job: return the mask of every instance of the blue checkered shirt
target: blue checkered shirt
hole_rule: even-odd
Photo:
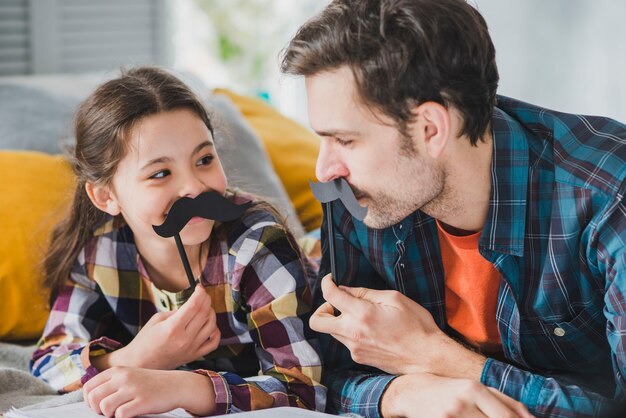
[[[626,126],[611,119],[560,113],[500,96],[493,114],[492,193],[488,215],[479,242],[479,253],[494,265],[501,275],[496,315],[505,361],[487,358],[480,382],[523,402],[532,414],[541,417],[565,417],[604,416],[617,400],[623,400],[626,387],[626,144]],[[352,217],[337,200],[333,205],[337,262],[337,282],[344,285],[398,290],[426,308],[443,331],[449,331],[446,320],[444,275],[435,220],[418,210],[399,223],[383,230],[372,230]],[[373,417],[380,416],[379,405],[384,391],[394,376],[353,363],[347,349],[329,336],[323,336],[324,383],[329,387],[329,408],[334,412],[351,412]],[[325,225],[322,236],[324,249],[320,277],[330,272]],[[323,303],[318,289],[315,296],[317,305]]]

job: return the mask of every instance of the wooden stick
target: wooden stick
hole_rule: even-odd
[[[190,288],[194,288],[196,284],[195,280],[193,276],[193,273],[191,268],[179,233],[175,234],[175,239],[179,254],[184,266],[190,284]]]

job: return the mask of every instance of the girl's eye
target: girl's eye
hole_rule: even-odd
[[[207,165],[211,163],[214,158],[212,155],[207,155],[198,160],[198,161],[196,165],[198,166]]]
[[[161,179],[171,174],[169,170],[162,170],[155,173],[151,176],[148,178],[153,179]]]

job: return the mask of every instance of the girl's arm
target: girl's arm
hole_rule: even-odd
[[[259,222],[252,226],[228,253],[235,254],[233,279],[231,285],[234,291],[239,290],[241,301],[235,309],[247,312],[234,312],[232,316],[246,319],[250,337],[255,344],[260,366],[259,376],[242,377],[230,372],[199,371],[211,378],[214,388],[217,414],[281,406],[294,406],[317,410],[325,410],[326,388],[320,384],[322,370],[317,344],[308,326],[311,307],[311,294],[306,282],[306,272],[299,250],[293,248],[284,231],[273,222]]]
[[[84,276],[77,281],[69,280],[60,291],[50,313],[44,332],[32,357],[30,364],[31,374],[45,381],[60,392],[69,392],[79,389],[89,376],[98,372],[90,363],[90,356],[107,353],[121,347],[121,343],[103,336],[113,316],[110,306],[98,291],[95,283],[91,282]]]

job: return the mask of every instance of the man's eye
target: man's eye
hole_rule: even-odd
[[[162,170],[153,174],[153,175],[148,178],[152,179],[161,179],[169,175],[170,174],[169,170]]]
[[[354,141],[350,140],[344,140],[340,138],[336,138],[335,136],[334,140],[335,138],[336,143],[340,145],[341,146],[347,146],[349,145]]]
[[[203,157],[199,160],[198,161],[196,165],[198,166],[207,165],[211,163],[214,158],[212,155],[208,155]]]

